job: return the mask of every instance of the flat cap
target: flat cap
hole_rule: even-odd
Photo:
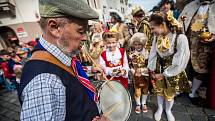
[[[40,16],[43,17],[63,17],[68,16],[80,18],[89,20],[92,19],[98,19],[99,16],[97,12],[94,10],[86,3],[82,0],[39,0],[39,6]]]

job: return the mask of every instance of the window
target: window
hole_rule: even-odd
[[[16,15],[16,9],[14,4],[15,3],[10,0],[0,0],[0,14],[8,15],[12,17],[15,17]]]
[[[94,0],[94,5],[97,10],[97,7],[96,0]]]
[[[120,3],[124,3],[124,1],[122,0],[120,0]]]
[[[105,6],[103,6],[103,13],[107,13],[107,7]]]
[[[87,4],[90,5],[89,0],[87,0]]]
[[[122,6],[121,8],[121,12],[124,14],[125,14],[125,10]]]

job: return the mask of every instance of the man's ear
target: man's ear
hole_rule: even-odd
[[[48,31],[53,37],[58,38],[61,36],[61,32],[59,26],[60,25],[58,21],[55,19],[49,19],[47,23],[47,29]]]

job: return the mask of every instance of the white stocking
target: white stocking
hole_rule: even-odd
[[[166,107],[165,111],[166,111],[168,121],[175,121],[175,119],[173,115],[171,110],[174,103],[174,100],[170,100],[172,101],[165,101]]]
[[[192,84],[192,93],[191,93],[188,95],[192,98],[197,97],[196,91],[197,91],[200,86],[202,82],[202,81],[195,78],[194,77]]]
[[[147,95],[142,95],[142,104],[144,107],[145,103],[146,105]]]
[[[158,108],[154,115],[154,117],[156,121],[160,121],[163,110],[163,106],[164,98],[163,96],[157,96]]]
[[[136,105],[139,106],[141,105],[140,101],[140,97],[136,98],[138,97],[135,97]]]

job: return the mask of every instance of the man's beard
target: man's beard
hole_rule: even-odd
[[[79,51],[81,50],[77,49],[73,51],[69,50],[69,45],[68,47],[69,43],[68,40],[67,40],[63,37],[62,37],[58,40],[57,41],[57,47],[65,54],[70,57],[73,57],[79,54],[81,52]]]
[[[70,52],[63,51],[63,53],[70,57],[74,57],[80,53],[80,50],[78,49],[75,50]]]

